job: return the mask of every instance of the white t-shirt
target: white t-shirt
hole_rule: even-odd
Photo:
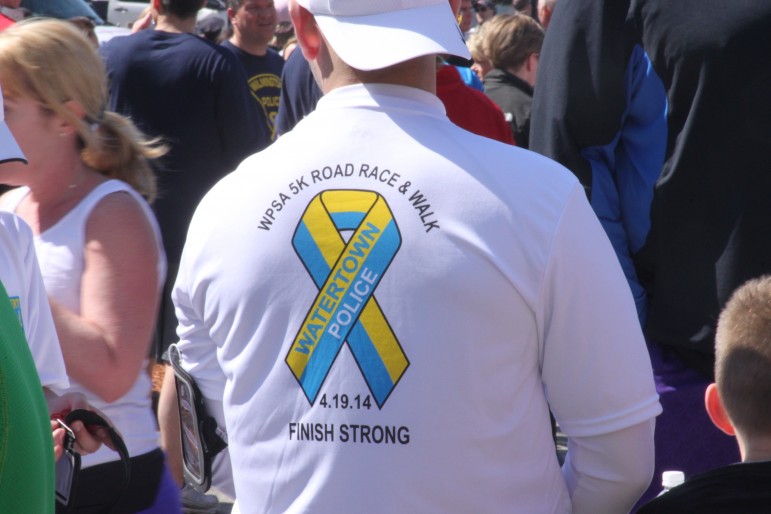
[[[610,244],[573,175],[557,164],[536,154],[470,134],[449,122],[436,96],[401,86],[362,85],[336,89],[321,100],[316,111],[265,151],[248,159],[204,198],[192,221],[173,296],[180,321],[179,336],[199,348],[212,344],[227,381],[222,390],[213,374],[200,377],[204,395],[224,394],[224,406],[237,496],[242,512],[570,512],[570,500],[550,435],[549,404],[567,436],[601,435],[648,421],[660,412],[650,365],[631,296]]]
[[[66,388],[69,384],[60,347],[33,244],[33,235],[29,227],[18,217],[8,212],[0,212],[0,278],[23,327],[41,383],[44,387],[55,388]]]

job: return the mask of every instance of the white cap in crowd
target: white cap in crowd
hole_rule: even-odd
[[[296,0],[298,4],[313,14],[323,35],[340,58],[351,67],[365,71],[380,69],[420,56],[432,54],[447,54],[471,58],[448,0]]]

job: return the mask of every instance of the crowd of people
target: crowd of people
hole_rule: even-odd
[[[99,44],[90,19],[0,19],[0,185],[0,436],[0,512],[217,513],[218,501],[209,488],[234,501],[233,513],[293,512],[758,513],[771,509],[767,483],[771,422],[771,244],[765,236],[771,220],[764,136],[771,133],[771,70],[757,65],[771,54],[771,7],[755,0],[737,0],[729,10],[715,0],[411,0],[227,0],[227,16],[198,17],[203,0],[152,0],[129,34]],[[657,497],[665,470],[683,471],[686,483]],[[568,437],[564,463],[556,457],[554,426]]]

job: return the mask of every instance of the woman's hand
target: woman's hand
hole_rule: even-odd
[[[80,393],[69,393],[59,396],[49,390],[45,390],[45,394],[51,416],[51,426],[54,443],[54,449],[55,461],[63,455],[66,435],[66,431],[56,419],[64,420],[67,414],[73,410],[82,409],[96,413],[112,425],[109,419],[97,409],[89,405],[84,395]],[[106,429],[102,427],[87,427],[80,421],[75,420],[69,427],[75,436],[75,450],[81,455],[86,455],[95,452],[104,444],[115,450],[113,443]]]

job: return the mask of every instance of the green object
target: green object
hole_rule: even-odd
[[[54,484],[55,474],[54,469],[53,442],[47,405],[30,350],[17,315],[12,308],[4,286],[0,282],[0,513],[28,514],[42,514],[53,513],[55,507]]]

